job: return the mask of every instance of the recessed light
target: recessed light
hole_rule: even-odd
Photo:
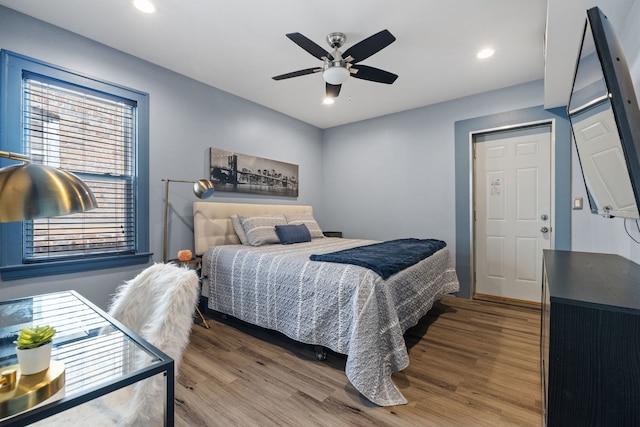
[[[334,104],[335,101],[333,97],[325,97],[322,102],[323,105],[330,105]]]
[[[155,7],[151,1],[149,0],[133,0],[133,4],[136,8],[142,12],[147,13],[154,13],[155,11]]]
[[[477,53],[477,58],[481,59],[485,59],[490,57],[494,54],[494,50],[490,48],[486,48],[481,50]]]

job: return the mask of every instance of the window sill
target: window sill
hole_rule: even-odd
[[[111,257],[81,259],[52,262],[28,264],[24,264],[0,267],[0,277],[4,281],[55,275],[89,271],[103,269],[121,267],[148,263],[152,253],[138,253],[140,254],[115,256]]]

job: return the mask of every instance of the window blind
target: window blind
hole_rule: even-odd
[[[131,253],[135,252],[135,190],[134,169],[136,126],[136,102],[70,86],[28,76],[23,78],[23,117],[25,152],[29,153],[33,163],[59,167],[75,174],[88,184],[96,198],[99,207],[90,211],[65,216],[24,221],[23,257],[25,262],[47,261],[53,259],[75,258],[95,255]]]

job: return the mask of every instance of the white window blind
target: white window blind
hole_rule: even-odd
[[[135,203],[134,170],[136,126],[136,106],[134,102],[84,89],[68,87],[55,81],[41,80],[31,76],[23,78],[23,118],[25,149],[36,163],[59,167],[75,174],[88,184],[96,198],[99,207],[87,212],[58,217],[38,219],[24,222],[23,258],[25,262],[34,262],[99,255],[131,253],[135,252]]]

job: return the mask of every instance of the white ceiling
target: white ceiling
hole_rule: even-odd
[[[597,2],[615,24],[625,17],[634,0],[456,0],[436,1],[414,0],[327,0],[314,2],[298,0],[238,0],[226,1],[200,0],[155,0],[157,13],[147,15],[135,10],[130,0],[0,0],[0,4],[32,16],[321,128],[331,127],[545,78],[545,107],[566,105],[586,9]],[[326,34],[338,31],[348,35],[342,50],[383,29],[388,29],[398,40],[361,63],[399,74],[392,86],[350,78],[342,87],[341,94],[333,106],[322,106],[324,83],[319,73],[280,81],[272,81],[272,76],[322,65],[319,61],[288,39],[285,33],[300,32],[327,50]],[[478,50],[489,46],[497,52],[492,58],[480,61],[475,56]]]

